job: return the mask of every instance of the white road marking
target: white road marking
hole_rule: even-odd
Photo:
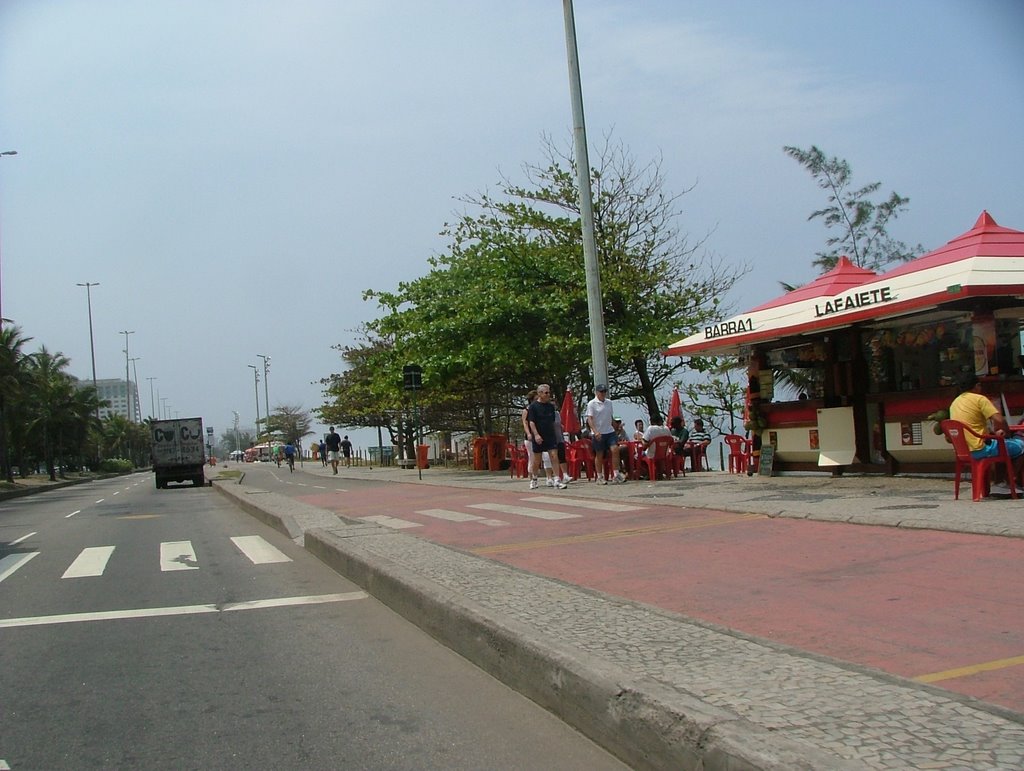
[[[0,559],[0,583],[7,578],[34,557],[38,556],[39,552],[30,552],[26,553],[9,555]]]
[[[231,540],[246,557],[255,564],[279,563],[293,561],[289,557],[261,537],[255,535],[251,536],[231,537]]]
[[[469,507],[474,508],[547,520],[559,520],[573,518],[582,518],[579,514],[541,509],[537,509],[526,507],[496,503],[483,503],[481,504],[470,504]]]
[[[312,486],[316,489],[327,489],[327,487],[322,485],[314,485]]]
[[[190,541],[178,541],[176,542],[161,542],[160,547],[160,562],[161,572],[199,569],[195,552]]]
[[[633,505],[612,503],[587,499],[575,499],[558,496],[537,496],[522,499],[529,502],[560,505],[570,505],[575,507],[614,512],[640,511],[646,507]]]
[[[102,547],[89,547],[84,549],[66,570],[61,578],[73,578],[101,576],[106,568],[107,563],[115,548],[114,546],[104,546]]]
[[[18,544],[37,534],[37,532],[31,532],[13,541],[8,545],[13,546]]]
[[[488,519],[475,515],[467,513],[441,509],[430,509],[426,510],[417,510],[415,513],[448,521],[457,522],[475,522],[483,525],[492,526],[505,526],[510,523],[500,520],[492,519]]]
[[[75,510],[69,514],[64,517],[65,518],[69,518],[76,515],[76,514],[80,513],[81,510]]]
[[[117,495],[121,492],[118,490],[119,491],[114,491],[112,495],[116,496]]]
[[[355,592],[247,601],[223,604],[209,604],[158,608],[103,611],[45,616],[0,619],[0,628],[9,628],[93,621],[159,617],[215,613],[248,610],[360,600],[368,597],[367,592],[357,591]]]
[[[360,520],[370,522],[394,529],[403,529],[421,527],[421,524],[408,521],[383,515],[370,515],[372,516],[359,517]]]
[[[103,502],[104,502],[105,499],[100,499],[96,501],[95,500],[95,504],[99,504]]]
[[[9,765],[2,759],[0,759],[0,771],[11,771]]]

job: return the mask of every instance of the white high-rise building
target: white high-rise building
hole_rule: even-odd
[[[136,383],[117,379],[103,379],[95,381],[99,399],[110,403],[107,407],[100,407],[99,416],[101,420],[113,414],[119,415],[134,422],[141,422],[142,418],[138,392]],[[83,379],[76,382],[77,387],[91,386],[93,381]]]

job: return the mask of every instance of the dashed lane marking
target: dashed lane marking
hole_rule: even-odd
[[[31,617],[0,619],[0,628],[9,628],[107,620],[116,620],[216,613],[249,610],[361,600],[369,597],[365,591],[355,592],[280,598],[220,604],[210,604],[157,608],[104,611]]]
[[[626,504],[620,504],[589,499],[577,499],[558,496],[537,496],[522,499],[526,501],[536,503],[570,506],[610,512],[627,512],[643,510],[648,507]]]
[[[38,533],[35,531],[27,534],[17,539],[10,542],[9,545],[12,546],[16,545],[36,535]]]
[[[69,514],[64,516],[64,518],[68,518],[72,517],[81,512],[81,510],[75,510]]]
[[[581,518],[582,515],[568,512],[563,512],[512,505],[496,503],[483,503],[479,504],[469,504],[469,508],[479,509],[540,519],[549,520],[558,520],[574,518]]]
[[[766,515],[756,514],[747,514],[681,524],[664,524],[607,531],[526,542],[494,545],[472,549],[473,553],[484,555],[502,553],[609,540],[719,526],[757,519],[765,519]]]
[[[434,518],[455,522],[473,522],[487,526],[506,526],[510,524],[505,521],[485,518],[472,514],[442,509],[429,509],[427,510],[417,510],[415,513]]]

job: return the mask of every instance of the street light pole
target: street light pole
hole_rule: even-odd
[[[146,379],[150,382],[151,394],[151,418],[156,418],[157,416],[155,409],[154,389],[153,385],[153,381],[159,378],[155,377],[147,377]]]
[[[606,342],[599,266],[596,248],[590,177],[580,72],[572,0],[563,0],[564,21],[569,73],[569,80],[574,127],[575,158],[577,170],[589,322],[591,339],[592,365],[595,385],[608,383],[608,371]]]
[[[271,357],[260,354],[256,355],[263,360],[264,380],[265,406],[266,410],[267,431],[268,435],[268,444],[269,442],[269,421],[270,417],[268,387],[268,374]]]
[[[162,416],[165,420],[169,415],[169,411],[166,404],[168,397],[160,397],[161,404],[162,408]]]
[[[98,282],[91,283],[88,282],[84,283],[78,283],[75,285],[85,287],[87,291],[88,316],[89,322],[90,346],[92,366],[92,376],[94,391],[98,391],[97,384],[95,356],[93,326],[91,307],[91,287],[100,285]],[[97,403],[96,414],[97,420],[99,420],[99,406]]]
[[[0,283],[0,329],[2,329],[3,324],[5,320],[3,317],[2,308],[2,283]],[[13,150],[6,151],[0,152],[0,157],[5,156],[12,156],[17,155],[17,151]],[[2,267],[0,267],[0,273],[2,273]]]
[[[133,357],[131,359],[135,388],[134,392],[137,397],[138,383],[137,368],[135,363],[142,357]],[[141,422],[141,408],[136,399],[135,409],[132,410],[133,417],[137,414],[139,418],[139,422]]]
[[[250,368],[254,370],[254,384],[255,394],[256,416],[256,436],[255,438],[258,444],[259,432],[259,424],[260,420],[258,391],[259,393],[258,385],[259,381],[258,368],[254,365],[246,365]],[[269,443],[268,445],[268,451],[269,449]]]
[[[129,423],[134,423],[130,387],[130,377],[129,366],[130,362],[129,355],[129,335],[135,332],[126,330],[118,333],[125,335],[126,343],[125,351],[126,361],[126,400],[128,417]]]

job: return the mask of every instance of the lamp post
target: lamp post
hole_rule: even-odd
[[[268,383],[268,378],[269,366],[271,357],[260,354],[256,355],[263,360],[264,380],[264,386],[266,414],[268,441],[270,441],[269,423],[270,413],[269,406]]]
[[[92,379],[95,392],[97,389],[97,385],[94,340],[91,306],[91,287],[100,285],[98,282],[91,283],[87,282],[85,283],[78,283],[75,285],[87,288],[87,299],[91,356],[92,368]],[[97,403],[96,413],[97,421],[99,420],[99,407]]]
[[[0,284],[0,328],[2,328],[4,320],[2,310],[2,284]],[[0,157],[5,156],[12,156],[17,155],[17,151],[13,150],[9,150],[0,152]]]
[[[129,367],[130,363],[129,354],[129,335],[135,332],[126,330],[118,333],[125,335],[126,345],[125,349],[126,363],[126,400],[128,417],[129,423],[134,423],[133,416],[133,411],[131,407],[130,380],[130,376]]]
[[[563,9],[574,131],[574,145],[577,170],[589,322],[591,339],[592,365],[595,385],[608,382],[608,372],[606,342],[599,266],[596,248],[589,160],[588,156],[581,82],[572,0],[563,0]]]
[[[138,381],[137,368],[135,363],[142,357],[132,357],[130,360],[132,364],[132,368],[134,379],[134,386],[135,384],[134,394],[138,397]],[[138,403],[138,399],[136,397],[135,409],[132,410],[133,419],[137,415],[141,423],[141,408]]]
[[[167,397],[162,397],[160,398],[162,409],[162,415],[165,420],[169,416],[169,412],[168,408],[166,404],[167,400]]]
[[[256,406],[256,439],[258,444],[260,415],[259,414],[259,390],[258,385],[259,381],[258,368],[254,365],[246,365],[253,370],[254,374],[255,402]],[[269,449],[269,443],[268,445],[268,451]]]
[[[155,409],[154,389],[153,385],[153,381],[159,378],[155,377],[146,377],[150,384],[151,394],[151,418],[156,418],[157,416]]]

